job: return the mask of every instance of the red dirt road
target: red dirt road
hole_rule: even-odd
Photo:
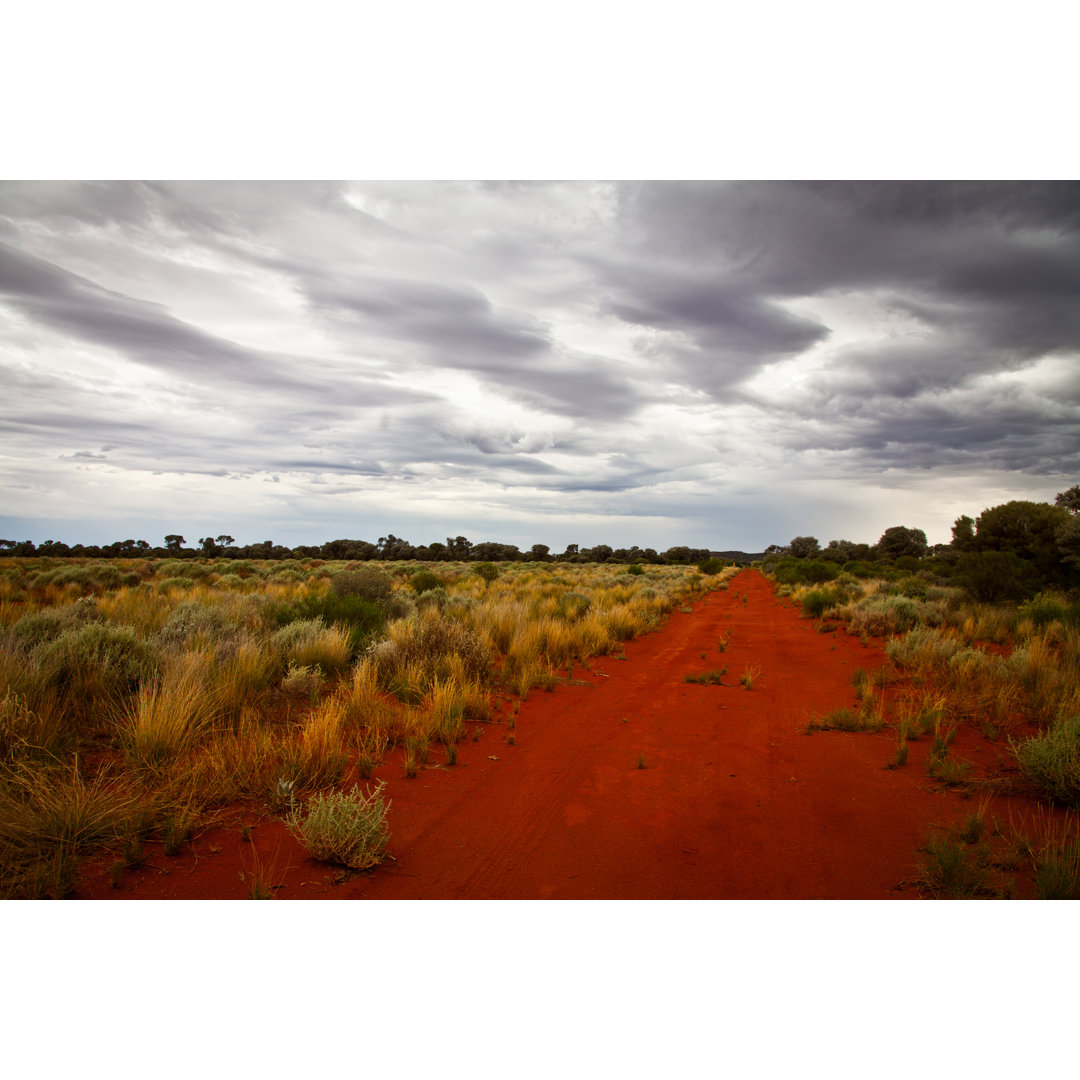
[[[171,859],[154,853],[151,867],[125,876],[118,890],[110,888],[102,866],[85,877],[77,894],[97,898],[244,898],[257,863],[272,878],[279,899],[679,899],[914,898],[919,846],[932,825],[956,822],[966,804],[927,779],[923,769],[924,743],[913,744],[907,766],[885,770],[894,750],[894,734],[803,733],[810,715],[856,703],[851,674],[885,662],[881,641],[866,646],[844,632],[818,633],[819,622],[802,618],[797,606],[776,600],[771,583],[756,571],[745,571],[686,613],[676,611],[661,630],[625,645],[625,659],[601,657],[574,678],[589,685],[562,685],[549,694],[536,689],[521,707],[512,733],[504,722],[485,725],[479,740],[462,743],[455,767],[429,767],[410,781],[393,755],[376,774],[388,781],[391,862],[363,875],[341,875],[309,858],[277,821],[252,823],[255,844],[240,840],[240,821],[195,838],[193,852]],[[683,676],[727,666],[721,686],[688,684]],[[752,690],[738,685],[747,664],[762,671]]]

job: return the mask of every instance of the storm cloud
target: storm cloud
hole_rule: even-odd
[[[954,517],[1011,498],[1051,498],[1080,474],[1080,185],[1070,182],[60,183],[0,183],[0,339],[3,531],[40,539],[110,540],[146,521],[170,531],[269,535],[288,544],[411,530],[415,543],[456,534],[557,547],[568,542],[758,548],[803,532],[869,541],[901,522],[943,541]]]

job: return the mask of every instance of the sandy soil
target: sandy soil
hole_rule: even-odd
[[[171,858],[150,842],[148,865],[110,886],[107,857],[88,862],[76,892],[82,898],[246,898],[254,871],[272,883],[277,899],[679,899],[915,898],[920,844],[932,826],[953,824],[972,808],[970,801],[926,778],[927,740],[911,743],[907,765],[887,770],[895,746],[893,733],[803,733],[810,716],[856,703],[851,673],[884,664],[883,641],[864,644],[841,629],[830,633],[775,596],[771,582],[755,571],[743,571],[725,591],[712,592],[689,612],[676,612],[661,630],[625,645],[625,657],[602,657],[551,692],[534,690],[508,729],[511,701],[502,701],[497,724],[469,725],[482,733],[460,745],[457,765],[442,767],[440,748],[415,779],[406,779],[399,755],[391,755],[375,775],[387,781],[392,859],[373,871],[355,875],[314,861],[263,808],[237,808]],[[954,750],[987,772],[1000,768],[1000,748],[963,734]],[[727,666],[720,686],[688,684],[683,676]],[[762,672],[751,690],[738,684],[748,664]]]

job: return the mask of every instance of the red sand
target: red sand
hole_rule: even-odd
[[[107,858],[89,863],[76,891],[83,898],[245,898],[256,868],[275,885],[274,896],[291,899],[678,899],[915,898],[920,844],[933,826],[955,823],[972,805],[925,777],[926,739],[912,744],[907,765],[888,771],[895,745],[892,729],[876,733],[803,732],[810,717],[856,702],[851,673],[884,664],[883,641],[864,645],[841,630],[820,634],[818,620],[803,619],[797,606],[776,600],[772,584],[757,571],[745,571],[687,612],[675,612],[661,630],[625,645],[625,660],[608,656],[573,674],[582,685],[561,685],[551,694],[536,689],[521,706],[512,734],[504,723],[510,703],[477,740],[463,742],[455,767],[427,767],[414,779],[404,778],[400,755],[391,755],[375,775],[387,780],[391,860],[372,871],[356,875],[313,861],[283,827],[256,808],[238,808],[225,825],[208,830],[172,859],[150,842],[150,866],[124,873],[119,888],[110,887]],[[960,753],[993,769],[993,746],[973,738]],[[727,666],[722,686],[688,684],[684,675]],[[738,685],[747,664],[763,672],[752,690]],[[241,838],[243,824],[252,826],[252,841]],[[723,654],[717,642],[731,636]]]

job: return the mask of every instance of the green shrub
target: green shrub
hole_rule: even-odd
[[[64,632],[58,637],[35,648],[30,659],[41,668],[44,679],[57,691],[64,695],[78,713],[88,714],[98,701],[134,691],[140,683],[152,675],[158,658],[158,650],[139,637],[134,628],[127,626],[113,626],[102,623],[91,623]]]
[[[385,620],[383,610],[378,604],[359,595],[341,595],[331,591],[326,593],[312,593],[292,602],[270,605],[265,612],[265,618],[271,626],[284,627],[299,621],[304,622],[316,620],[328,625],[338,624],[346,628],[349,633],[354,649],[358,649],[383,627]]]
[[[626,573],[635,576],[642,576],[645,572],[640,564],[631,564],[627,569]]]
[[[420,570],[412,575],[410,579],[410,585],[414,592],[418,594],[422,594],[428,591],[441,587],[443,583],[441,578],[433,572],[428,570]]]
[[[100,621],[100,616],[93,601],[84,599],[72,604],[59,607],[52,607],[23,616],[12,626],[12,633],[15,639],[23,648],[31,649],[46,642],[54,640],[67,630],[76,629],[89,623]]]
[[[1041,787],[1052,800],[1070,806],[1080,807],[1080,714],[1059,722],[1041,735],[1027,739],[1013,749],[1023,773]]]
[[[772,574],[778,583],[787,585],[806,584],[816,584],[834,580],[839,575],[839,570],[834,563],[823,560],[785,557],[779,560]]]
[[[349,793],[332,792],[314,795],[306,805],[306,813],[295,807],[286,819],[286,826],[295,838],[300,841],[314,858],[359,870],[372,867],[385,860],[389,839],[386,817],[390,802],[384,804],[382,794],[385,784],[381,782],[365,797],[355,785]]]
[[[1055,621],[1066,623],[1075,621],[1076,613],[1076,605],[1069,606],[1061,597],[1043,592],[1020,606],[1018,614],[1021,619],[1029,619],[1039,628],[1044,627]]]
[[[832,590],[816,589],[804,594],[801,598],[801,605],[805,613],[812,618],[820,618],[828,610],[838,604],[838,594]]]
[[[725,568],[726,564],[723,559],[715,557],[710,557],[697,563],[697,569],[703,574],[710,575],[714,575],[721,572]]]

